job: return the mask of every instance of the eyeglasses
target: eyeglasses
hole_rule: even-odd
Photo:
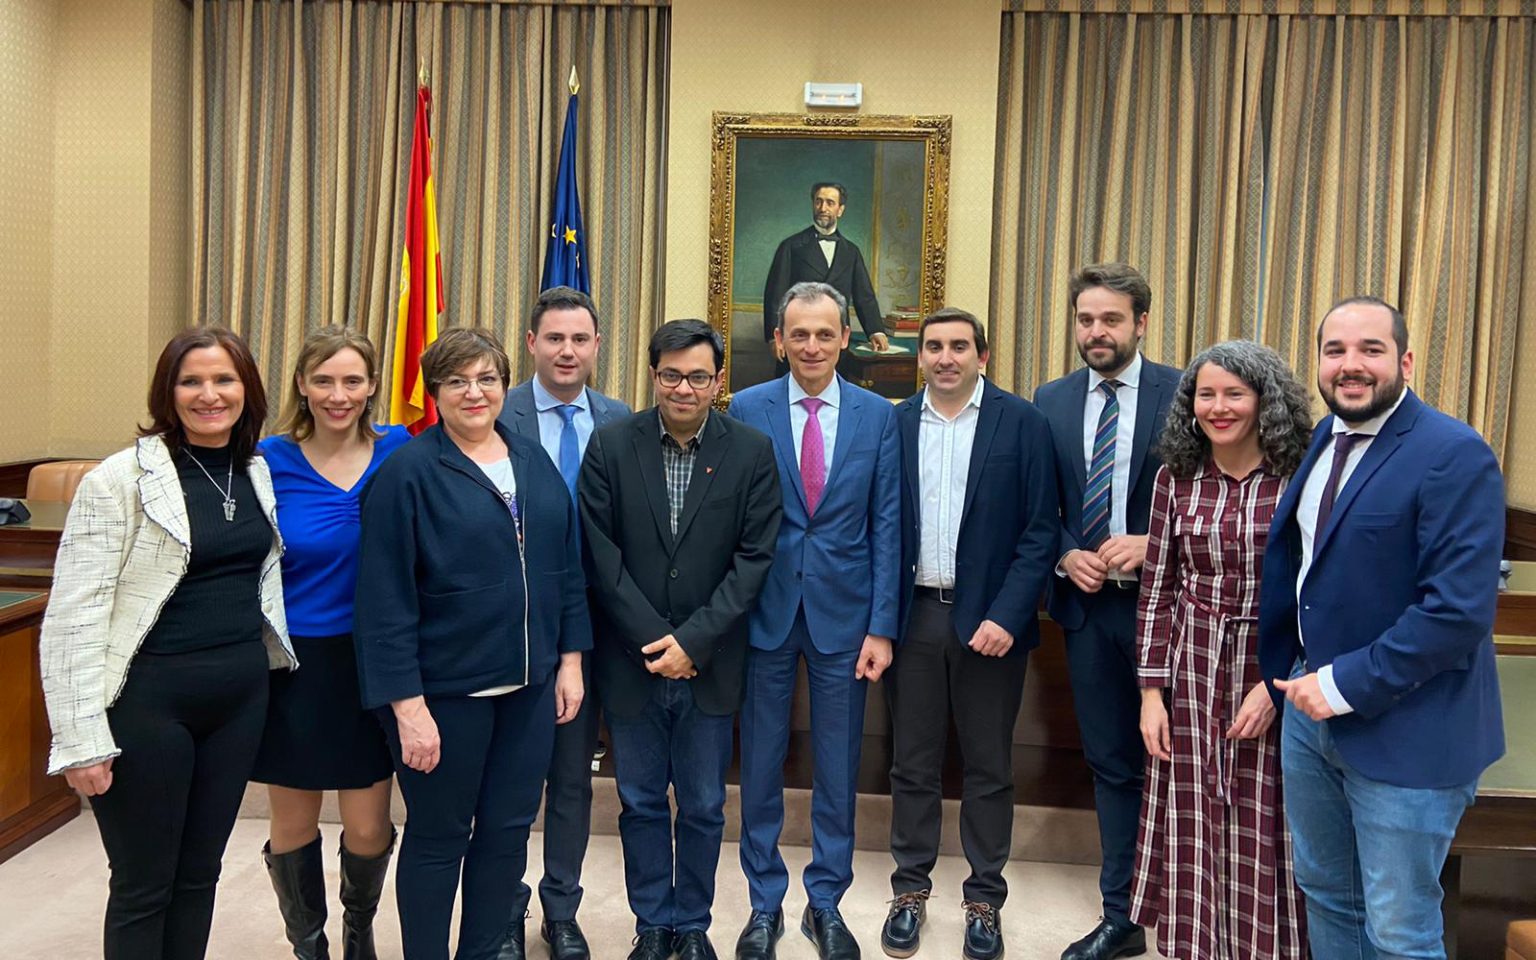
[[[668,368],[657,372],[656,377],[663,386],[673,389],[686,380],[691,388],[695,390],[702,390],[707,388],[715,381],[716,374],[702,371],[694,371],[685,375],[678,371]]]
[[[440,381],[440,386],[443,391],[450,394],[461,394],[467,391],[471,383],[478,385],[483,393],[492,393],[500,391],[503,387],[503,381],[499,374],[493,373],[486,373],[472,380],[457,376],[450,377]]]

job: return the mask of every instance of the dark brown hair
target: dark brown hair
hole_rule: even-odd
[[[236,463],[243,463],[255,454],[268,410],[268,402],[258,367],[245,341],[238,335],[223,327],[210,326],[188,328],[175,335],[163,349],[158,359],[149,389],[148,406],[151,423],[138,429],[139,437],[159,435],[174,456],[186,443],[184,427],[176,410],[175,392],[184,358],[192,350],[218,347],[225,350],[244,389],[244,404],[242,412],[231,433],[230,443],[232,457]]]
[[[300,376],[308,377],[316,367],[330,359],[344,349],[351,349],[358,353],[364,362],[368,380],[377,386],[378,379],[376,351],[371,341],[360,332],[341,325],[332,325],[318,329],[306,338],[297,359],[279,429],[297,444],[314,435],[315,418],[307,404],[302,403],[297,381]],[[357,436],[364,440],[376,440],[382,435],[371,421],[374,397],[370,397],[356,424]]]
[[[1069,280],[1069,307],[1075,317],[1078,296],[1087,289],[1101,287],[1128,297],[1132,303],[1132,315],[1129,319],[1134,323],[1149,311],[1152,297],[1150,285],[1144,276],[1134,268],[1122,263],[1105,263],[1084,266]]]
[[[490,329],[478,328],[454,328],[441,334],[420,356],[421,370],[430,394],[435,401],[442,383],[461,369],[477,360],[488,359],[492,362],[505,388],[510,384],[510,360],[502,344]]]
[[[927,329],[932,323],[963,322],[970,324],[973,334],[975,351],[978,355],[987,353],[989,349],[984,325],[976,316],[960,308],[952,307],[944,307],[929,315],[921,321],[918,332],[918,341],[920,349]]]
[[[562,285],[546,289],[539,294],[530,317],[529,327],[536,334],[539,330],[542,317],[549,309],[583,309],[588,312],[593,324],[594,333],[598,332],[598,316],[594,301],[589,295],[571,287]]]

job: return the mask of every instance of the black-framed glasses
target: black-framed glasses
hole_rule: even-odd
[[[692,389],[697,390],[707,389],[714,381],[716,374],[702,371],[695,371],[685,374],[673,369],[667,368],[657,372],[656,377],[663,386],[670,388],[678,387],[685,379]]]

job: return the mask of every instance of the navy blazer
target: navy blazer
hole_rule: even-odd
[[[354,633],[363,706],[371,708],[423,694],[464,695],[499,685],[541,683],[553,669],[560,653],[591,649],[592,641],[578,541],[576,511],[563,480],[541,446],[496,424],[497,431],[507,445],[516,483],[525,562],[519,562],[518,529],[498,489],[437,424],[400,448],[380,466],[361,494],[361,537]]]
[[[1039,644],[1039,602],[1056,564],[1060,527],[1055,458],[1049,424],[1037,407],[985,380],[968,471],[956,549],[954,599],[950,618],[960,644],[968,644],[982,620],[992,620],[1012,635],[1015,641],[1007,656],[1022,656]],[[901,630],[905,635],[911,610],[920,537],[919,433],[923,390],[895,407],[903,446]]]
[[[513,431],[541,443],[541,436],[531,379],[519,384],[508,391],[499,421]],[[594,432],[606,424],[631,414],[631,408],[621,401],[604,395],[589,387],[586,391],[594,424]]]
[[[750,641],[754,649],[775,650],[786,641],[802,604],[813,645],[825,655],[859,650],[867,634],[897,639],[898,630],[897,594],[900,581],[900,442],[891,402],[839,378],[840,406],[830,471],[814,516],[808,516],[805,491],[798,464],[789,411],[789,374],[734,394],[730,415],[772,437],[784,504],[772,567],[751,618]]]
[[[1497,460],[1483,439],[1467,425],[1427,406],[1410,391],[1370,445],[1338,496],[1327,527],[1318,536],[1298,608],[1297,585],[1302,551],[1297,506],[1306,480],[1323,449],[1332,442],[1332,415],[1318,425],[1308,454],[1275,510],[1265,553],[1260,601],[1260,665],[1266,680],[1288,677],[1298,656],[1310,672],[1332,663],[1335,686],[1355,712],[1328,720],[1329,730],[1343,758],[1364,776],[1403,787],[1434,788],[1467,784],[1504,753],[1504,738],[1492,632],[1505,521],[1504,485]]]
[[[1054,439],[1060,504],[1060,526],[1055,561],[1082,545],[1081,517],[1086,468],[1083,445],[1084,414],[1089,380],[1087,367],[1038,387],[1034,401],[1048,419]],[[1144,535],[1149,531],[1151,501],[1155,478],[1162,461],[1154,448],[1164,428],[1167,412],[1183,371],[1143,358],[1137,401],[1137,420],[1133,437],[1126,516],[1127,534]],[[1085,619],[1081,592],[1068,578],[1051,575],[1048,608],[1051,616],[1066,630],[1081,629]]]

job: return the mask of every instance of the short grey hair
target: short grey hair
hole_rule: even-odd
[[[793,302],[815,303],[825,297],[830,299],[837,305],[842,328],[850,327],[850,321],[846,297],[834,287],[827,283],[815,281],[802,281],[790,287],[780,301],[777,314],[777,329],[782,330],[788,306]]]
[[[1213,345],[1196,356],[1184,372],[1169,407],[1165,426],[1158,443],[1158,454],[1173,475],[1180,478],[1194,477],[1210,458],[1210,441],[1194,420],[1193,403],[1199,370],[1209,362],[1241,379],[1258,397],[1258,431],[1260,448],[1270,469],[1279,476],[1290,476],[1296,472],[1310,444],[1313,424],[1306,390],[1278,353],[1268,347],[1250,340],[1230,340]]]

